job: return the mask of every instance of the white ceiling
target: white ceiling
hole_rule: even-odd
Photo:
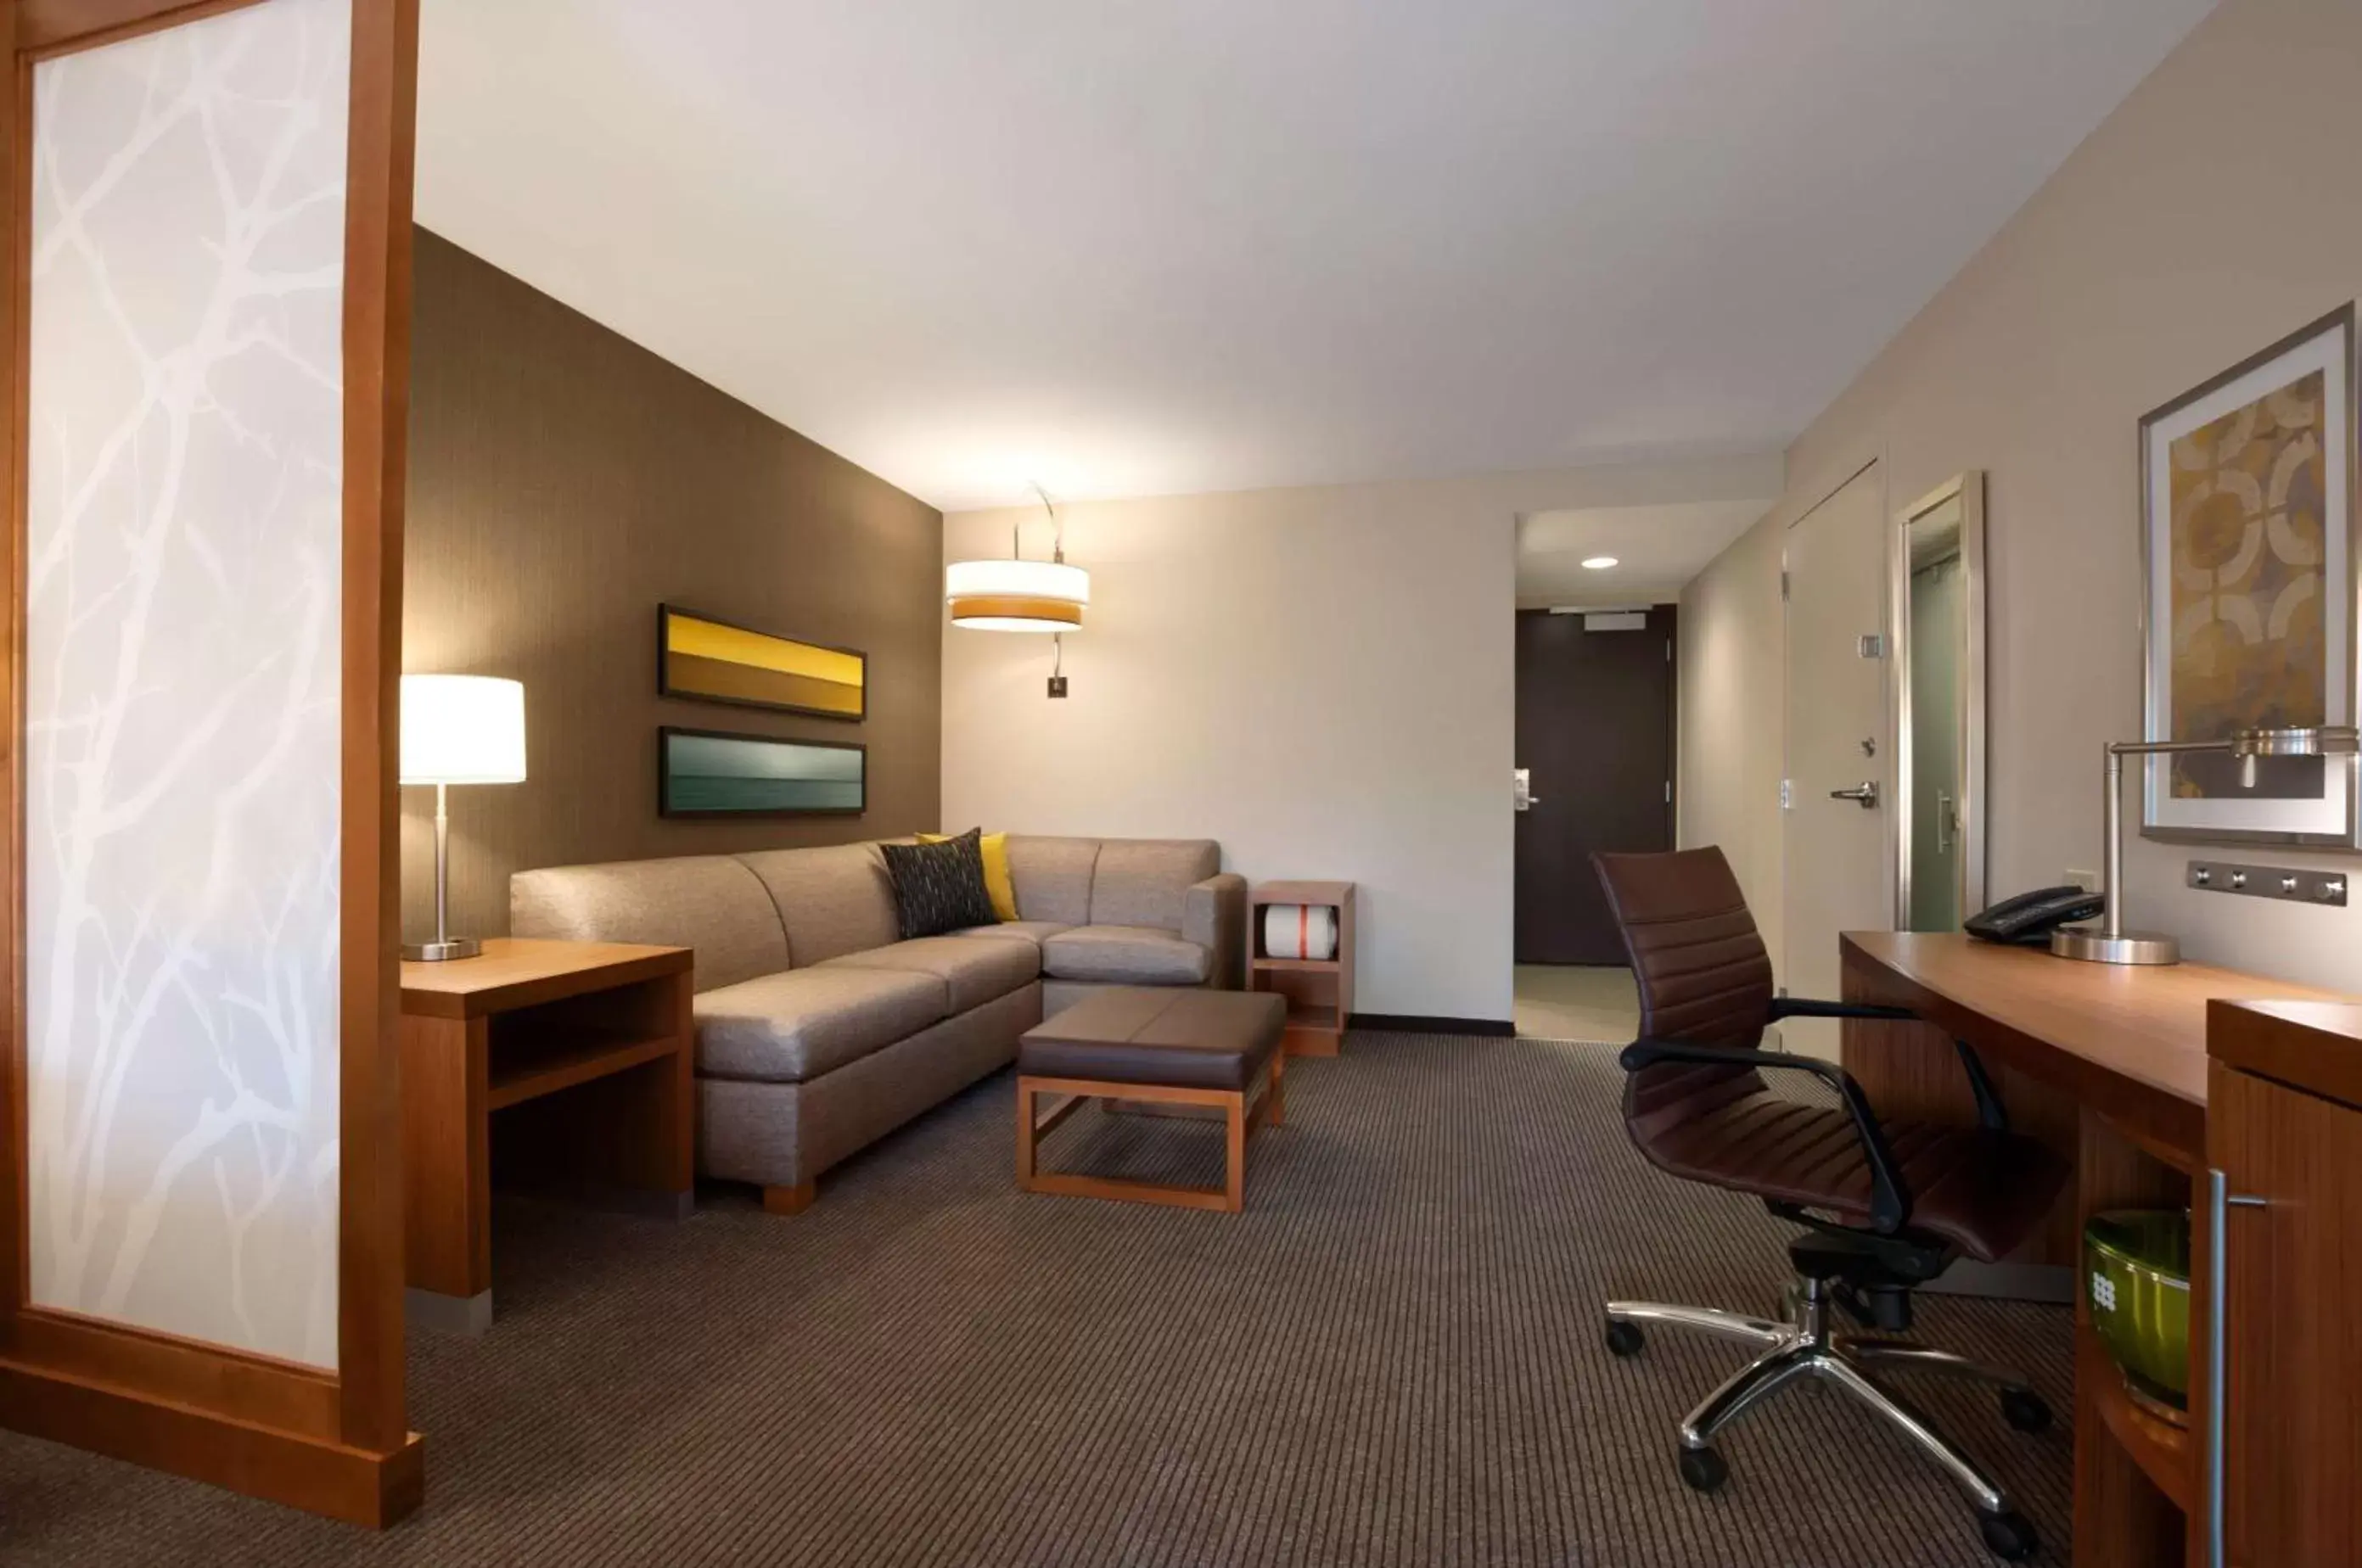
[[[2211,0],[424,0],[417,212],[424,224],[941,507],[1016,501],[1034,477],[1074,499],[1559,466],[1646,453],[1761,450],[1791,439],[2210,6]]]
[[[1578,606],[1588,608],[1648,605],[1675,600],[1681,588],[1745,530],[1770,510],[1777,496],[1758,499],[1543,511],[1519,519],[1517,543],[1517,584],[1519,607]],[[1601,571],[1582,567],[1584,558],[1614,556],[1617,565]]]

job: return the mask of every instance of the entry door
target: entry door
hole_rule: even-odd
[[[1662,605],[1645,612],[1611,617],[1523,611],[1517,618],[1517,755],[1526,775],[1531,803],[1516,814],[1515,957],[1518,963],[1622,966],[1628,959],[1589,859],[1593,851],[1659,851],[1672,846],[1673,607]]]
[[[1784,984],[1796,996],[1834,1000],[1839,992],[1838,932],[1891,926],[1886,869],[1892,776],[1885,682],[1889,665],[1882,641],[1884,629],[1887,565],[1882,476],[1873,464],[1791,527],[1786,543],[1786,688],[1789,802],[1784,822]],[[1781,1025],[1788,1047],[1836,1059],[1838,1032],[1831,1021],[1795,1020]],[[1874,790],[1874,800],[1838,797]]]

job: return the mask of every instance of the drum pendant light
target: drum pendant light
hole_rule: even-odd
[[[1012,527],[1012,551],[1010,558],[963,561],[947,565],[945,579],[946,598],[954,626],[976,630],[1057,633],[1079,629],[1089,597],[1088,573],[1063,561],[1063,526],[1047,495],[1037,484],[1035,489],[1054,526],[1054,553],[1048,562],[1023,559],[1018,528]]]

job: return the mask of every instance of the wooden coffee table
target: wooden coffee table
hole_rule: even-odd
[[[676,1218],[693,1208],[694,1111],[691,951],[681,948],[494,938],[476,959],[401,964],[401,1049],[406,1275],[409,1321],[446,1332],[481,1333],[492,1317],[490,1231],[493,1114],[501,1112],[502,1175]]]
[[[1274,1127],[1284,1124],[1285,1003],[1275,995],[1197,989],[1142,987],[1098,991],[1033,1028],[1021,1037],[1018,1063],[1017,1177],[1023,1190],[1140,1201],[1236,1213],[1242,1210],[1246,1140],[1266,1118]],[[1038,1143],[1086,1101],[1096,1100],[1218,1110],[1226,1132],[1225,1181],[1220,1188],[1204,1189],[1039,1169]],[[1065,1097],[1048,1115],[1037,1115],[1036,1097],[1045,1093]]]

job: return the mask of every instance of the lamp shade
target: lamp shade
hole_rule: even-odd
[[[471,784],[523,782],[526,778],[524,689],[517,681],[495,677],[444,674],[404,674],[401,680],[400,782],[404,784]]]
[[[1058,562],[1015,559],[984,559],[950,564],[946,571],[946,596],[955,626],[977,630],[1057,632],[1079,628],[1089,596],[1089,576],[1084,569]]]
[[[2241,759],[2261,756],[2292,756],[2302,757],[2352,754],[2362,748],[2362,734],[2351,726],[2320,726],[2306,728],[2254,729],[2235,731],[2228,748]]]

